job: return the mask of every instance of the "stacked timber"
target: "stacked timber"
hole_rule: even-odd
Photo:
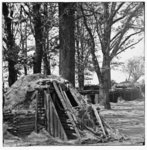
[[[35,114],[29,113],[25,114],[27,113],[15,113],[14,115],[13,113],[13,118],[10,122],[9,120],[9,126],[8,131],[14,135],[17,136],[23,136],[28,135],[34,130],[35,124],[34,125],[35,119]]]
[[[3,121],[6,122],[12,122],[14,117],[14,114],[10,112],[12,111],[8,110],[4,112],[3,115]]]

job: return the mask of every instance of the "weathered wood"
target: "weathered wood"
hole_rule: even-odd
[[[38,109],[38,105],[39,97],[39,93],[37,91],[36,96],[36,106],[35,119],[35,132],[38,133],[38,126],[37,128],[38,120],[38,111],[37,113]]]
[[[16,124],[14,123],[18,124],[21,123],[19,124],[24,124],[30,122],[34,122],[35,121],[35,117],[31,118],[30,118],[26,120],[27,119],[23,120],[23,119],[18,120],[14,120],[13,123]]]
[[[29,128],[27,129],[34,127],[35,127],[33,123],[31,124],[27,125],[29,124],[20,125],[18,125],[14,126],[18,129],[19,128]]]
[[[26,126],[25,128],[21,128],[14,130],[18,132],[21,131],[23,132],[28,131],[29,132],[30,130],[30,132],[34,130],[34,127],[26,129]]]
[[[75,116],[75,113],[71,104],[67,96],[65,90],[64,92],[59,84],[59,88],[61,93],[63,97],[64,103],[65,101],[66,106],[72,113],[71,114],[75,122],[76,121],[77,123],[77,120]]]
[[[75,93],[72,88],[69,88],[70,90],[71,95],[73,96],[79,107],[81,104],[78,99],[76,95],[75,94]],[[82,99],[82,97],[80,98]],[[84,101],[85,100],[83,100],[83,101]],[[82,101],[82,100],[81,100],[81,101]]]
[[[53,123],[52,121],[53,125],[53,135],[55,138],[55,129],[56,131],[55,124],[55,116],[54,111],[55,111],[52,105],[52,113]]]
[[[52,111],[53,113],[51,102],[50,100],[50,106],[49,104],[50,110],[50,126],[51,132],[50,132],[53,137],[53,118]]]
[[[60,121],[60,119],[54,105],[53,104],[52,102],[52,106],[54,109],[55,114],[58,119],[59,124],[61,129],[61,133],[63,134],[64,140],[67,140],[67,137],[63,127]]]
[[[80,141],[81,137],[75,123],[70,113],[69,112],[69,111],[62,96],[60,92],[56,83],[57,82],[53,82],[53,84],[58,95],[58,96],[60,99],[65,110],[68,110],[66,111],[69,118],[70,119],[73,126],[76,132],[79,139]]]
[[[49,100],[47,96],[47,92],[48,91],[44,90],[44,98],[45,106],[46,120],[46,129],[49,133],[50,128],[49,130]]]
[[[58,121],[57,123],[57,118],[55,114],[54,115],[54,122],[55,132],[55,136],[56,138],[58,134],[56,133],[58,132],[57,125]]]
[[[79,93],[83,95],[92,94],[99,94],[99,90],[80,90]]]
[[[41,89],[45,89],[50,88],[50,85],[39,85],[34,88],[38,90]]]
[[[60,121],[60,119],[57,112],[53,103],[53,101],[50,94],[48,94],[48,96],[50,100],[50,106],[52,107],[52,111],[54,111],[54,114],[57,118],[60,129],[61,137],[62,138],[66,141],[67,139],[67,137],[63,127]],[[54,116],[53,115],[53,117],[54,117]],[[50,121],[51,121],[51,120],[50,119]]]
[[[104,135],[106,136],[106,133],[104,128],[100,117],[94,105],[92,105],[93,110],[97,120],[98,121],[100,125]]]
[[[47,95],[48,101],[49,105],[48,103],[48,108],[46,109],[50,110],[48,112],[49,123],[48,121],[49,128],[48,126],[49,129],[49,133],[51,134],[51,116],[50,115],[51,109],[50,104],[51,106],[51,98],[50,100],[48,93]]]

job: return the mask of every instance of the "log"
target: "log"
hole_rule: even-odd
[[[92,106],[93,110],[98,122],[99,122],[100,125],[104,135],[106,136],[106,135],[102,122],[100,117],[97,111],[97,110],[93,104]]]
[[[34,119],[26,120],[13,120],[14,125],[15,123],[19,124],[20,123],[21,124],[22,123],[26,124],[24,123],[30,122],[34,122],[35,121],[35,117]]]

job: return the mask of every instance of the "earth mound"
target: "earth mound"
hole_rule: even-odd
[[[24,102],[26,98],[27,91],[33,91],[31,92],[35,91],[35,88],[39,85],[39,81],[43,79],[47,79],[47,80],[51,81],[55,80],[61,83],[68,82],[68,81],[60,77],[54,75],[50,75],[46,76],[42,74],[34,74],[30,75],[24,76],[19,79],[10,87],[5,95],[5,101],[4,110],[13,110],[14,106],[15,107],[19,104]]]

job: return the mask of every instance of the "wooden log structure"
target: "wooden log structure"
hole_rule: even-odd
[[[57,137],[65,141],[74,139],[78,139],[80,142],[82,137],[80,133],[84,130],[82,129],[87,129],[93,133],[97,132],[96,128],[100,130],[105,137],[106,135],[105,129],[103,126],[103,122],[102,122],[97,110],[94,106],[90,107],[89,106],[91,112],[87,114],[85,113],[86,116],[84,121],[85,125],[85,127],[79,120],[83,119],[82,118],[78,118],[77,114],[79,113],[79,109],[82,109],[83,106],[87,106],[87,105],[82,97],[76,90],[74,91],[73,87],[69,88],[71,87],[66,88],[62,85],[55,81],[53,81],[48,83],[47,84],[46,86],[44,82],[43,85],[37,86],[37,87],[35,92],[36,96],[34,94],[33,99],[35,96],[35,109],[34,113],[30,113],[14,114],[11,123],[11,127],[9,130],[12,134],[24,136],[30,134],[34,130],[37,134],[43,128],[47,130],[50,135],[56,138]],[[93,115],[90,118],[89,115]],[[90,120],[92,117],[92,121]],[[10,112],[9,115],[11,114]]]

